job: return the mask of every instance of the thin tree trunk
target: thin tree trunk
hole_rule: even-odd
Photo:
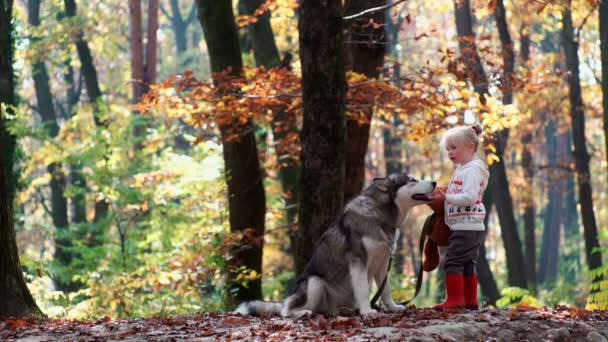
[[[343,205],[345,156],[344,152],[346,139],[345,102],[347,86],[345,77],[343,37],[342,32],[342,8],[340,0],[311,0],[301,2],[299,14],[300,51],[302,70],[303,111],[304,115],[301,136],[302,149],[301,154],[300,203],[298,218],[299,225],[297,243],[297,253],[296,272],[300,275],[311,256],[314,244],[335,219]]]
[[[12,64],[14,43],[13,36],[12,16],[13,0],[0,0],[0,146],[2,146],[0,158],[0,317],[12,317],[43,316],[26,285],[21,268],[16,240],[13,216],[13,203],[15,187],[15,177],[12,171],[16,144],[16,138],[7,131],[4,118],[9,114],[13,114],[10,106],[16,105],[14,76]]]
[[[402,124],[401,120],[398,113],[393,113],[389,128],[383,128],[384,156],[386,169],[385,171],[387,176],[393,173],[408,172],[403,167],[401,160],[402,156],[402,138],[395,134],[398,126]],[[387,46],[388,50],[384,53],[389,55],[396,61],[393,65],[391,77],[392,81],[396,84],[400,84],[400,55],[397,49],[399,29],[403,20],[403,17],[396,18],[397,22],[393,21],[390,10],[386,10],[384,14],[386,25]],[[403,269],[405,261],[403,250],[403,237],[398,242],[394,256],[395,262],[395,268],[400,274]],[[388,0],[387,5],[392,4],[392,0]]]
[[[585,135],[585,127],[584,106],[581,91],[579,72],[578,43],[574,35],[571,12],[569,2],[567,7],[564,9],[562,21],[562,39],[568,72],[570,111],[574,149],[573,153],[577,175],[579,202],[583,224],[587,263],[590,270],[596,269],[602,266],[602,254],[599,248],[598,233],[593,204],[592,194],[591,179],[589,164],[590,157],[587,151]]]
[[[533,188],[534,184],[534,167],[532,151],[533,147],[532,143],[533,137],[533,129],[527,125],[524,126],[521,138],[522,148],[522,152],[521,161],[525,183],[529,186],[529,190],[523,193],[523,200],[524,211],[523,218],[524,226],[525,256],[527,267],[527,277],[530,289],[535,293],[537,284],[536,253],[535,225],[536,211]],[[530,38],[527,26],[523,25],[520,28],[520,54],[523,67],[527,69],[527,63],[529,59],[530,47]]]
[[[187,49],[187,31],[189,26],[196,17],[196,4],[193,4],[187,17],[183,18],[179,5],[179,0],[170,0],[171,14],[160,4],[162,13],[168,18],[171,24],[174,35],[176,52],[178,56],[182,55]]]
[[[96,70],[88,43],[83,37],[83,33],[79,31],[76,35],[75,43],[81,66],[81,72],[84,78],[85,86],[88,96],[89,102],[93,107],[94,120],[97,127],[101,128],[105,127],[105,121],[101,118],[102,112],[101,108],[103,101]],[[95,208],[94,222],[96,223],[108,215],[109,207],[109,203],[104,198],[96,201]],[[75,0],[64,0],[65,13],[67,17],[72,17],[76,16],[77,9]]]
[[[488,305],[495,305],[497,300],[500,298],[500,293],[488,262],[486,256],[485,237],[484,239],[484,244],[481,246],[477,260],[477,268],[479,283],[482,293],[485,298]],[[482,199],[487,213],[484,219],[484,223],[487,233],[489,216],[493,206],[491,192],[485,191]]]
[[[149,89],[149,85],[155,83],[156,79],[158,59],[157,37],[158,23],[159,0],[148,0],[146,43],[144,48],[142,20],[142,0],[129,0],[130,38],[131,75],[133,102],[135,104],[140,102],[142,97]],[[142,147],[142,143],[145,138],[144,134],[146,129],[145,118],[137,110],[132,113],[135,120],[133,132],[135,139],[134,149],[139,151]]]
[[[143,39],[142,16],[142,5],[141,0],[129,0],[130,44],[131,79],[132,92],[132,96],[134,103],[137,103],[141,98],[144,92],[144,88],[143,84],[144,80],[144,56]]]
[[[517,233],[512,201],[503,158],[508,136],[508,129],[496,133],[496,155],[501,159],[490,166],[490,177],[487,191],[491,191],[495,195],[492,199],[498,213],[507,259],[508,280],[510,285],[527,288],[524,259],[521,242]],[[476,46],[472,23],[472,17],[469,0],[454,1],[456,23],[459,40],[459,49],[467,67],[469,76],[482,103],[485,103],[485,97],[488,93],[488,82]]]
[[[565,207],[564,211],[565,219],[563,223],[564,225],[564,232],[567,249],[562,249],[564,262],[567,266],[566,278],[570,284],[576,284],[578,277],[578,273],[581,268],[580,245],[580,227],[579,225],[575,184],[573,172],[568,172],[566,182]],[[570,132],[568,134],[568,142],[567,146],[573,145]],[[571,151],[569,151],[569,155],[571,155]]]
[[[67,201],[63,194],[66,186],[66,177],[60,163],[52,163],[47,166],[47,171],[50,175],[51,203],[51,212],[52,220],[56,230],[54,238],[55,246],[55,252],[54,259],[60,263],[64,267],[70,264],[72,257],[70,250],[72,246],[71,240],[66,229],[68,225]],[[38,108],[44,127],[48,130],[50,137],[53,138],[58,134],[59,130],[50,87],[49,76],[44,61],[41,59],[33,60],[32,71]],[[28,0],[28,18],[29,24],[33,27],[38,27],[40,24],[40,8],[41,0]],[[61,290],[68,290],[72,289],[69,283],[65,283],[59,279],[55,279],[58,285]],[[35,41],[39,39],[35,38],[31,39]]]
[[[257,17],[257,21],[247,26],[247,30],[254,53],[255,62],[257,66],[264,66],[268,68],[276,67],[281,64],[280,56],[274,39],[274,34],[270,22],[270,11],[265,11],[263,14]],[[242,0],[246,15],[254,15],[255,11],[267,1],[263,0]]]
[[[558,280],[558,254],[563,210],[564,195],[565,189],[562,185],[564,184],[564,172],[560,171],[557,164],[559,160],[563,160],[564,156],[562,153],[568,151],[562,151],[565,144],[563,133],[560,137],[556,137],[557,129],[557,124],[555,120],[550,120],[545,129],[547,156],[547,160],[548,164],[555,167],[547,171],[548,195],[548,203],[545,209],[544,220],[543,240],[539,264],[539,281],[545,284],[549,284]]]
[[[290,69],[291,55],[286,55],[285,60],[281,62],[279,53],[270,21],[270,11],[266,11],[263,15],[259,16],[256,22],[248,26],[248,32],[252,44],[256,65],[259,67],[273,68],[281,66]],[[296,258],[296,249],[295,251],[297,227],[295,226],[297,217],[298,207],[299,186],[298,182],[299,172],[299,167],[295,160],[288,160],[279,167],[279,178],[281,182],[283,193],[282,197],[285,204],[286,216],[286,225],[289,226],[288,233],[290,242],[289,251],[294,259],[294,265]],[[295,116],[291,116],[285,115],[285,109],[280,109],[273,117],[272,126],[273,134],[275,141],[280,141],[285,138],[291,133],[297,132],[298,128]],[[253,15],[258,8],[266,2],[263,0],[242,0],[241,3],[246,15]],[[276,153],[280,161],[284,152],[277,146]]]
[[[80,96],[82,88],[82,74],[79,76],[77,85],[74,77],[74,69],[71,65],[71,57],[68,56],[64,62],[64,68],[65,70],[63,78],[67,86],[65,119],[71,118],[75,113],[74,109],[76,105],[80,100]],[[81,223],[86,221],[86,198],[83,192],[72,197],[71,196],[72,218],[72,223]],[[69,177],[72,185],[81,189],[86,189],[86,182],[83,176],[80,174],[81,170],[81,166],[76,162],[70,165],[70,169]],[[56,19],[60,20],[65,17],[65,12],[59,12]]]
[[[384,25],[386,14],[382,11],[377,11],[368,16],[345,22],[346,36],[346,70],[352,71],[363,74],[369,78],[377,78],[380,73],[386,51],[386,37]],[[370,126],[373,114],[373,106],[363,112],[364,119],[353,116],[347,116],[346,127],[346,142],[344,198],[345,203],[359,194],[363,188],[365,171],[365,158],[368,146]],[[371,7],[377,7],[386,4],[386,0],[346,0],[344,12],[348,14],[358,13]],[[369,24],[370,19],[379,26]]]
[[[223,151],[228,189],[230,224],[231,233],[242,233],[241,245],[231,250],[231,257],[227,262],[227,307],[233,306],[234,302],[261,298],[261,279],[257,278],[245,286],[236,280],[242,266],[262,274],[262,258],[264,234],[265,194],[262,181],[263,175],[258,156],[254,132],[254,124],[249,121],[240,128],[240,140],[236,141],[223,140]],[[231,0],[197,0],[198,14],[208,48],[212,72],[219,72],[230,68],[233,75],[242,75],[242,62]],[[224,138],[230,128],[222,125],[220,129]]]
[[[603,123],[605,142],[605,152],[608,150],[608,1],[604,0],[599,2],[599,24],[600,46],[602,74],[602,83]],[[607,151],[606,156],[608,161],[608,152]]]
[[[145,61],[146,59],[144,74],[145,87],[144,89],[146,93],[149,89],[149,85],[156,83],[158,58],[157,32],[159,27],[159,20],[158,16],[159,8],[159,0],[149,0],[148,4],[147,31],[146,52]]]

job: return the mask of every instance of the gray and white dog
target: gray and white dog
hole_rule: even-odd
[[[375,313],[369,304],[370,288],[373,280],[379,287],[387,273],[390,256],[394,249],[399,235],[399,228],[405,220],[410,208],[428,202],[437,182],[419,181],[406,174],[393,174],[388,177],[375,179],[371,185],[347,204],[336,221],[317,241],[313,254],[303,273],[299,276],[292,294],[282,302],[253,301],[242,303],[235,312],[243,314],[274,313],[289,317],[296,317],[309,313],[322,313],[330,315],[338,315],[341,306],[357,310],[363,315]],[[391,296],[389,282],[387,282],[380,296],[385,309],[395,312],[404,310],[404,306],[395,304]]]

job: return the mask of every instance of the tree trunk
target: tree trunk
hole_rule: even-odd
[[[60,263],[64,267],[70,264],[72,257],[70,250],[72,244],[66,229],[68,226],[67,201],[63,194],[66,186],[66,177],[60,163],[52,163],[47,166],[47,171],[50,175],[51,203],[51,212],[52,220],[56,230],[54,237],[55,247],[55,252],[54,259]],[[40,59],[33,60],[32,71],[38,108],[44,127],[48,130],[50,137],[54,138],[58,134],[59,130],[50,87],[49,76],[44,61]],[[28,0],[28,18],[29,24],[33,27],[38,27],[40,24],[40,8],[41,0]],[[64,282],[60,279],[55,279],[60,290],[66,290],[71,289],[70,284]],[[37,40],[37,38],[32,38],[32,40]]]
[[[133,102],[135,104],[139,103],[142,97],[149,89],[149,85],[155,83],[156,79],[158,58],[157,40],[158,20],[159,0],[149,0],[148,5],[147,28],[145,49],[143,44],[142,11],[142,0],[129,0],[130,40],[131,75]],[[141,150],[146,128],[145,119],[137,110],[132,113],[135,120],[134,124],[135,150]]]
[[[603,110],[603,123],[605,142],[605,151],[608,151],[608,2],[604,0],[599,2],[599,24],[600,46],[602,74],[602,88]],[[608,152],[606,154],[608,163]]]
[[[496,133],[496,155],[501,159],[490,166],[490,177],[487,191],[491,191],[495,195],[492,199],[498,215],[505,248],[509,285],[527,288],[524,259],[520,240],[518,236],[511,197],[503,157],[509,130],[504,130]],[[472,23],[472,17],[469,0],[454,1],[456,23],[459,40],[459,48],[468,70],[472,82],[481,102],[485,104],[485,97],[488,93],[488,82],[476,46]]]
[[[263,15],[259,16],[257,22],[253,23],[248,26],[248,32],[252,44],[256,66],[261,67],[272,68],[281,66],[290,69],[291,54],[287,54],[284,61],[281,62],[279,53],[270,21],[270,11],[266,11]],[[295,225],[297,217],[298,207],[299,186],[298,182],[299,174],[299,167],[295,160],[288,160],[279,168],[279,177],[283,191],[282,197],[285,204],[286,216],[286,226],[290,227],[288,233],[290,242],[289,251],[294,259],[295,264],[296,249],[295,251],[297,227]],[[280,109],[273,117],[272,125],[273,135],[276,142],[286,138],[289,133],[297,132],[297,124],[295,116],[291,116],[285,115],[285,109]],[[253,15],[258,8],[266,2],[263,0],[241,0],[246,15]],[[278,145],[276,151],[278,159],[280,160],[285,151],[282,151]]]
[[[495,305],[496,301],[500,298],[500,294],[499,290],[486,257],[485,238],[484,236],[484,244],[481,246],[477,260],[477,268],[479,283],[482,293],[486,299],[486,303],[489,305]],[[489,216],[493,206],[491,192],[485,191],[482,199],[487,213],[484,219],[484,223],[487,233]]]
[[[133,102],[136,103],[140,100],[144,92],[144,56],[143,39],[142,16],[142,5],[141,0],[129,0],[130,43],[131,81]]]
[[[265,11],[263,14],[257,17],[257,21],[247,26],[247,30],[254,53],[255,62],[258,67],[263,65],[268,68],[276,67],[281,64],[280,56],[276,46],[270,20],[270,11]],[[253,15],[257,9],[265,3],[265,0],[242,0],[246,15]]]
[[[565,143],[563,134],[556,138],[557,126],[556,120],[551,120],[547,125],[545,129],[547,156],[547,164],[554,167],[547,170],[548,195],[548,203],[545,209],[544,222],[543,239],[539,264],[539,281],[545,284],[549,284],[558,280],[558,260],[561,224],[563,220],[563,197],[565,190],[563,186],[565,173],[560,170],[557,164],[558,160],[564,160],[564,155],[563,150]]]
[[[534,182],[534,167],[532,151],[533,132],[532,128],[528,125],[523,128],[521,140],[522,146],[522,152],[521,161],[525,183],[529,186],[529,190],[524,192],[523,197],[524,215],[523,213],[525,248],[525,257],[527,265],[527,274],[528,282],[532,291],[536,292],[537,279],[536,270],[536,250],[535,227],[536,211],[533,188]],[[520,29],[520,49],[522,64],[526,69],[529,58],[530,48],[530,38],[527,26],[522,25]]]
[[[578,43],[574,36],[574,30],[572,24],[572,18],[569,2],[568,5],[564,10],[562,21],[562,39],[568,72],[570,111],[574,149],[573,153],[577,175],[579,202],[583,224],[587,263],[590,270],[596,269],[602,265],[602,254],[599,250],[598,232],[595,218],[592,195],[591,178],[589,163],[590,158],[586,148],[584,106],[581,91],[579,72]]]
[[[406,172],[409,170],[404,170],[401,159],[402,157],[402,138],[395,134],[396,130],[402,123],[398,113],[393,113],[389,128],[383,128],[384,156],[386,169],[384,174],[389,175],[393,173]],[[387,46],[388,50],[384,53],[389,55],[396,61],[393,65],[391,77],[392,81],[396,84],[400,84],[400,55],[397,49],[399,29],[403,20],[403,16],[396,18],[397,22],[394,22],[389,9],[384,14],[386,25]],[[396,269],[400,274],[403,269],[405,262],[403,250],[403,237],[398,242],[394,257],[395,271]],[[392,4],[392,0],[388,0],[387,5]]]
[[[340,0],[310,0],[301,3],[299,14],[300,51],[302,68],[303,124],[301,135],[302,150],[301,154],[300,203],[298,218],[299,225],[297,242],[296,267],[297,274],[301,273],[311,256],[315,243],[323,233],[332,223],[343,206],[343,198],[345,163],[345,101],[347,86],[345,76],[342,25],[342,8]]]
[[[174,35],[176,52],[178,56],[186,52],[187,48],[187,33],[188,27],[194,19],[196,14],[196,4],[192,5],[190,12],[186,18],[182,17],[181,11],[179,5],[179,0],[171,0],[169,1],[171,8],[171,14],[169,14],[161,4],[161,9],[164,15],[169,19]]]
[[[93,107],[93,114],[95,123],[98,128],[103,128],[105,124],[101,117],[101,104],[103,100],[93,59],[88,43],[83,37],[83,33],[79,31],[76,36],[75,43],[81,66],[81,72],[84,78],[85,86],[88,96],[89,102]],[[106,216],[109,210],[109,203],[104,199],[95,202],[95,211],[94,222],[96,223]],[[77,9],[75,0],[64,0],[64,6],[67,17],[72,17],[76,16]]]
[[[260,277],[245,286],[236,280],[241,266],[262,274],[262,259],[264,232],[265,194],[262,181],[263,175],[257,152],[253,123],[249,121],[239,128],[242,133],[239,141],[229,141],[223,139],[223,151],[228,189],[230,224],[231,232],[242,234],[241,245],[231,250],[231,257],[227,262],[227,307],[232,306],[235,302],[262,298]],[[242,63],[234,15],[232,11],[231,1],[227,0],[216,1],[198,0],[198,14],[208,48],[212,72],[219,72],[231,68],[232,75],[242,75]],[[224,137],[230,127],[219,126]]]
[[[64,62],[64,73],[63,78],[67,87],[65,118],[69,119],[75,114],[74,109],[76,105],[80,100],[80,96],[82,87],[82,74],[79,76],[77,85],[74,76],[74,70],[71,64],[71,58],[68,56]],[[86,221],[86,199],[85,194],[81,193],[71,197],[72,219],[72,223],[81,223]],[[69,177],[72,185],[81,189],[86,189],[86,182],[84,178],[81,174],[81,166],[76,162],[70,165],[70,169]],[[60,12],[57,16],[58,20],[65,18],[65,12]]]
[[[13,216],[13,203],[16,180],[12,171],[16,144],[16,138],[7,131],[5,123],[5,116],[12,113],[10,106],[16,105],[14,76],[12,64],[14,43],[13,36],[12,16],[13,0],[0,0],[0,146],[2,146],[0,158],[0,317],[23,317],[36,315],[43,316],[26,285],[21,268],[16,240]]]
[[[363,74],[369,78],[377,78],[380,73],[386,51],[386,36],[384,27],[385,17],[384,11],[376,11],[369,15],[350,21],[345,22],[346,36],[346,70],[352,71]],[[361,113],[365,117],[358,119],[354,116],[347,116],[346,127],[346,135],[344,193],[344,202],[346,203],[360,193],[363,187],[365,171],[365,158],[368,145],[370,126],[373,114],[373,106]],[[385,4],[387,0],[346,0],[344,13],[355,14],[371,7],[377,7]],[[376,28],[369,24],[370,19],[380,26]]]
[[[159,20],[158,16],[159,8],[159,0],[149,0],[148,5],[147,30],[146,53],[146,60],[144,72],[145,92],[147,92],[150,84],[156,83],[158,56],[157,33],[159,26]]]
[[[564,213],[565,218],[564,223],[564,232],[567,249],[562,248],[563,258],[564,262],[567,266],[566,278],[570,284],[576,284],[578,277],[577,273],[581,270],[580,245],[580,227],[578,221],[577,203],[574,176],[574,172],[568,172],[566,182],[565,206]],[[567,146],[571,146],[571,134],[568,132],[568,142]],[[571,154],[570,148],[568,153]]]

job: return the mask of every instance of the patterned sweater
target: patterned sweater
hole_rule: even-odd
[[[451,230],[466,230],[481,231],[485,230],[484,221],[486,211],[482,201],[482,196],[488,181],[489,173],[482,161],[477,158],[467,163],[459,166],[455,169],[447,189],[445,200],[445,221]]]

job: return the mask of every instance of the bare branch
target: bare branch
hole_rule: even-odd
[[[160,9],[163,14],[164,15],[170,20],[168,21],[172,21],[173,19],[173,18],[168,12],[164,6],[162,1],[161,3],[160,5]]]
[[[578,27],[576,28],[576,32],[577,40],[580,39],[580,34],[584,25],[586,24],[586,22],[591,15],[595,10],[597,7],[599,3],[597,4],[591,8],[589,12]]]
[[[196,2],[195,4],[194,1],[187,19],[183,22],[187,25],[189,25],[196,17],[197,9]]]
[[[406,1],[407,0],[399,0],[394,3],[382,6],[375,7],[373,8],[367,9],[359,13],[348,16],[343,17],[342,19],[345,20],[350,20],[355,19],[368,14],[384,10],[389,8]]]

